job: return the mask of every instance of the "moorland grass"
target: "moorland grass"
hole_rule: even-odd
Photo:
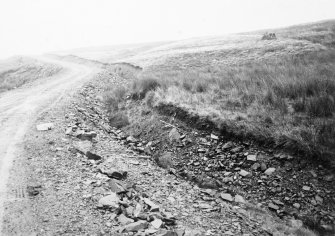
[[[331,46],[335,39],[334,26],[335,22],[328,22],[321,27],[303,27],[283,29],[276,32],[278,39],[270,42],[255,42],[254,36],[249,39],[243,38],[243,40],[250,40],[250,47],[241,46],[237,43],[236,49],[232,48],[213,51],[204,51],[192,53],[177,53],[167,57],[162,63],[146,67],[139,76],[125,92],[135,99],[143,99],[146,104],[152,108],[158,107],[162,104],[170,104],[207,118],[221,127],[230,127],[230,131],[246,138],[260,137],[273,141],[276,146],[299,151],[320,156],[335,155],[335,49]],[[318,38],[318,42],[314,40],[315,34],[324,36]],[[311,40],[307,40],[310,35]]]

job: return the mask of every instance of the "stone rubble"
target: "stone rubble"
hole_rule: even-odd
[[[248,144],[241,144],[230,141],[224,142],[221,137],[213,134],[200,138],[194,138],[180,129],[168,127],[169,131],[167,137],[175,148],[161,153],[155,154],[151,157],[158,165],[176,176],[190,180],[206,191],[201,193],[201,202],[194,203],[194,207],[207,212],[219,210],[214,203],[227,202],[233,204],[247,204],[256,190],[260,193],[258,200],[270,210],[275,212],[280,217],[287,215],[296,216],[309,202],[304,200],[305,194],[312,198],[311,203],[316,206],[316,211],[321,212],[320,207],[323,203],[325,198],[331,197],[331,192],[327,193],[326,190],[318,190],[313,186],[312,182],[300,187],[300,191],[294,196],[283,184],[283,177],[279,175],[283,170],[293,170],[289,162],[295,159],[291,156],[282,154],[276,155],[269,153],[260,153]],[[105,210],[116,214],[116,220],[120,223],[120,227],[115,232],[119,233],[126,232],[137,232],[139,236],[152,234],[161,235],[204,235],[201,233],[187,234],[187,230],[171,228],[168,227],[176,225],[176,219],[163,209],[142,190],[137,188],[135,184],[125,184],[128,174],[127,170],[116,169],[108,162],[97,165],[97,170],[108,178],[110,194],[99,199],[98,207]],[[85,117],[89,117],[90,121],[102,130],[114,136],[119,142],[128,146],[132,150],[142,155],[144,159],[150,158],[160,144],[157,140],[143,141],[132,136],[128,136],[120,130],[109,127],[101,121],[107,121],[107,118],[103,118],[103,112],[91,107],[83,108],[78,106],[77,111]],[[99,137],[99,132],[86,129],[78,122],[66,129],[65,134],[79,140],[74,142],[73,146],[81,155],[86,155],[89,160],[96,161],[105,161],[105,157],[92,152],[93,144]],[[321,171],[312,170],[311,175],[314,179],[319,176],[329,182],[333,181],[334,175],[320,175]],[[334,221],[335,216],[334,212],[325,212],[322,217],[323,221]],[[266,191],[280,200],[263,197],[260,191]],[[176,161],[179,157],[177,152],[185,148],[183,158]],[[141,162],[137,160],[130,160],[129,164],[141,166]],[[170,195],[165,201],[174,202],[179,201]],[[227,230],[225,235],[235,235],[232,231]],[[75,121],[77,117],[73,116],[71,120]],[[93,110],[96,115],[92,116],[93,112],[88,110]],[[85,92],[91,91],[88,87]],[[221,175],[215,174],[220,171]],[[291,197],[286,196],[289,192]]]

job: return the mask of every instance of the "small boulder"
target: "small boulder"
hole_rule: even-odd
[[[119,221],[121,225],[124,225],[129,224],[134,222],[134,220],[127,217],[123,214],[121,214],[121,215],[117,217],[118,223]]]
[[[88,151],[87,150],[86,155],[89,160],[100,160],[103,158],[101,156],[94,153],[90,151]]]
[[[87,140],[91,141],[93,138],[97,137],[97,133],[93,131],[89,131],[91,132],[82,132],[78,134],[77,133],[77,138],[81,139],[82,140]]]
[[[115,193],[123,193],[127,192],[124,187],[118,180],[114,179],[109,179],[108,181],[108,185],[110,190]]]
[[[231,194],[225,193],[221,193],[220,196],[223,200],[231,202],[233,201],[233,196],[232,198]]]
[[[114,168],[108,168],[100,167],[99,169],[101,173],[106,174],[108,177],[113,178],[120,180],[125,179],[127,176],[127,171],[122,170],[118,170]]]
[[[144,200],[145,204],[146,204],[150,207],[150,211],[152,212],[159,211],[159,206],[158,206],[153,202],[149,199],[147,198],[142,199]]]
[[[322,204],[323,202],[323,198],[319,197],[321,196],[316,195],[315,198],[316,202]]]
[[[251,167],[252,170],[257,170],[262,166],[258,163],[254,163]]]
[[[301,207],[299,203],[294,203],[293,206],[294,207],[297,209],[299,209]]]
[[[119,208],[119,200],[120,200],[116,193],[111,193],[111,194],[100,199],[98,203],[98,207],[101,208],[105,208],[115,210]]]
[[[230,141],[226,143],[222,146],[222,150],[230,149],[230,148],[234,147],[234,143]]]
[[[328,182],[332,182],[334,180],[335,176],[334,174],[331,174],[326,176],[325,175],[324,180]]]
[[[239,174],[243,177],[250,177],[251,175],[251,173],[247,171],[243,170],[240,170]]]
[[[234,201],[240,203],[246,203],[245,199],[240,195],[235,195]]]
[[[161,219],[155,219],[155,220],[151,222],[151,224],[154,228],[158,229],[162,226],[163,222]]]
[[[86,153],[92,149],[92,143],[89,141],[77,141],[73,142],[73,147],[80,153],[84,155],[86,155]]]
[[[211,139],[214,140],[219,140],[219,137],[217,135],[211,134]]]
[[[263,162],[262,161],[260,168],[261,166],[261,171],[265,171],[267,169],[267,165]]]
[[[303,186],[302,189],[305,191],[310,191],[311,187],[307,186]]]
[[[272,203],[269,203],[268,205],[269,209],[277,211],[275,210],[279,210],[279,206],[276,205]]]
[[[46,123],[42,124],[36,125],[37,130],[40,131],[46,131],[50,130],[54,128],[54,124],[52,123]]]
[[[272,175],[275,171],[277,169],[273,168],[269,168],[265,170],[267,171],[263,172],[267,175]]]
[[[128,136],[126,139],[127,142],[130,143],[136,143],[137,142],[137,138],[136,140],[133,136]]]
[[[232,149],[231,148],[231,153],[237,153],[242,151],[243,149],[243,147],[239,146],[237,147],[236,147]]]
[[[137,203],[133,212],[133,215],[136,217],[138,217],[141,213],[143,209],[142,205],[139,203]]]
[[[180,137],[181,137],[177,129],[175,128],[173,128],[169,133],[169,138],[171,142],[176,142],[180,141]]]
[[[68,127],[65,132],[66,135],[70,135],[71,134],[73,130],[72,131],[72,127]]]
[[[257,160],[257,155],[247,155],[247,160],[252,162],[256,162]]]
[[[124,231],[127,232],[136,232],[140,230],[145,229],[147,228],[148,224],[146,221],[140,220],[138,221],[133,223],[127,224],[129,225],[124,226]]]

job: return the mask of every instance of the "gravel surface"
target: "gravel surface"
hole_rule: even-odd
[[[153,157],[134,151],[132,146],[126,146],[117,130],[108,126],[108,121],[101,99],[101,93],[106,83],[112,84],[123,83],[122,79],[110,72],[106,72],[99,75],[73,96],[64,97],[49,110],[40,115],[35,125],[53,123],[51,130],[38,131],[34,125],[25,136],[23,153],[17,158],[11,173],[12,179],[10,186],[13,196],[12,201],[6,201],[6,209],[4,235],[176,235],[267,235],[281,231],[283,235],[288,235],[300,228],[299,221],[292,221],[290,226],[286,225],[270,212],[245,202],[243,196],[231,196],[221,189],[200,188],[196,183],[182,178],[172,169],[165,169],[158,167]],[[20,182],[20,186],[13,184]]]

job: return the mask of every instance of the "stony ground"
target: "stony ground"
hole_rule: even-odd
[[[288,235],[307,231],[301,228],[301,221],[291,220],[289,225],[285,224],[265,208],[264,209],[246,202],[245,196],[232,192],[226,187],[213,188],[182,178],[175,168],[164,169],[156,165],[155,158],[142,152],[148,143],[139,141],[108,125],[108,119],[100,96],[105,83],[119,83],[123,81],[115,75],[109,73],[100,75],[73,97],[67,97],[39,117],[35,124],[53,123],[53,128],[43,131],[34,128],[26,135],[24,152],[18,158],[12,171],[12,201],[6,202],[7,212],[5,219],[4,235],[179,235]],[[241,170],[234,170],[241,174]],[[21,183],[19,187],[15,183]]]

